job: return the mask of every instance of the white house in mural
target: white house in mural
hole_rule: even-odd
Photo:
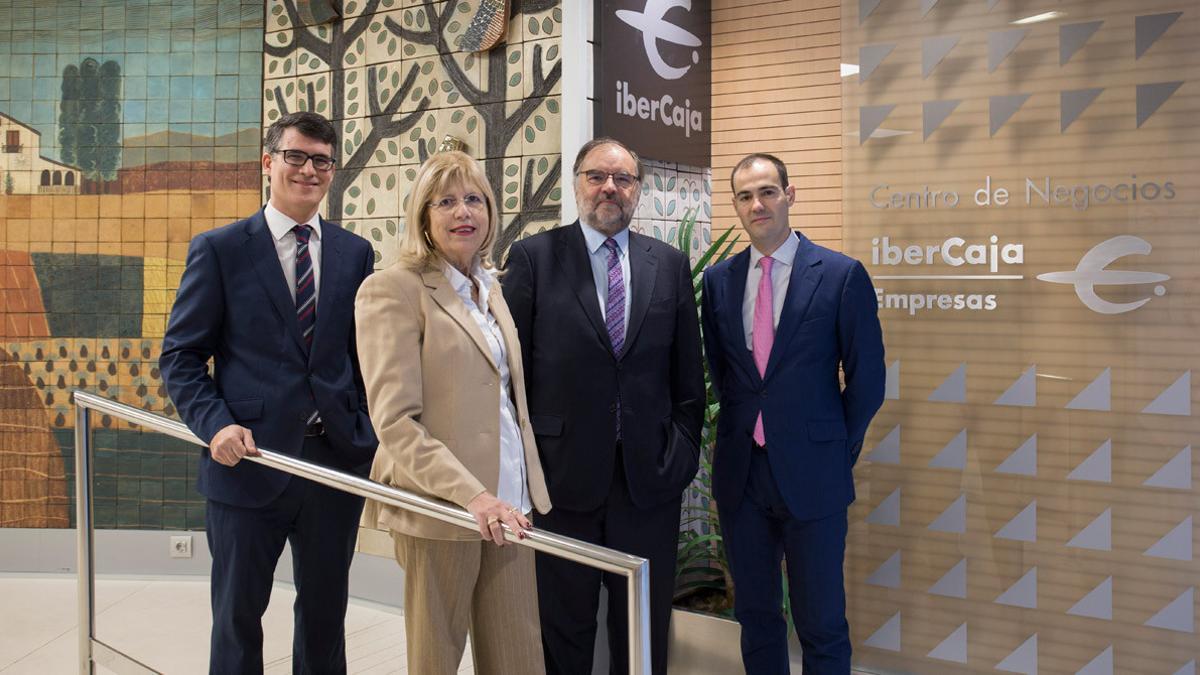
[[[0,193],[21,194],[78,194],[82,169],[40,156],[40,132],[4,113],[0,114]]]

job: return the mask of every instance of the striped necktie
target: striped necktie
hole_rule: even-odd
[[[619,257],[619,249],[617,243],[611,238],[607,238],[603,244],[609,251],[607,270],[608,288],[605,315],[607,330],[614,355],[620,355],[622,350],[625,338],[625,291],[622,270]]]
[[[316,317],[315,308],[316,298],[312,259],[309,244],[312,228],[305,223],[293,227],[297,244],[295,264],[295,299],[298,323],[306,348],[311,348]]]

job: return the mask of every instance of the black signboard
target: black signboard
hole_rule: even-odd
[[[596,134],[618,138],[646,158],[706,167],[711,165],[711,3],[707,0],[596,0],[595,70]]]

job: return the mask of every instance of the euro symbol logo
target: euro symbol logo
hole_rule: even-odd
[[[1100,314],[1119,314],[1135,310],[1150,301],[1150,297],[1127,303],[1113,303],[1100,298],[1095,291],[1095,285],[1133,285],[1163,282],[1171,279],[1168,275],[1150,272],[1107,270],[1107,266],[1119,259],[1131,255],[1148,255],[1153,249],[1148,242],[1138,237],[1127,235],[1122,235],[1107,240],[1095,246],[1082,257],[1075,270],[1040,274],[1037,279],[1048,282],[1072,284],[1079,299],[1090,309]],[[1164,286],[1156,285],[1153,293],[1159,297],[1167,293]]]
[[[702,43],[698,37],[680,27],[665,21],[664,16],[673,7],[681,7],[687,11],[691,10],[691,0],[647,0],[643,12],[639,13],[631,10],[617,10],[615,14],[617,18],[642,33],[645,53],[653,69],[658,76],[667,80],[675,80],[684,76],[692,66],[674,67],[664,61],[656,44],[658,40],[681,46],[699,47]],[[694,50],[692,54],[693,65],[699,62],[699,52]]]

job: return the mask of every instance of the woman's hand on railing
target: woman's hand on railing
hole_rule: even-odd
[[[525,530],[532,529],[532,523],[521,513],[519,508],[497,498],[490,493],[485,491],[471,500],[465,507],[476,520],[480,533],[485,541],[492,541],[498,546],[504,546],[510,543],[506,541],[501,524],[507,524],[520,540],[525,538]]]
[[[232,424],[222,428],[213,438],[209,446],[210,454],[213,460],[230,467],[235,466],[244,456],[260,456],[254,441],[251,430],[236,424]]]

